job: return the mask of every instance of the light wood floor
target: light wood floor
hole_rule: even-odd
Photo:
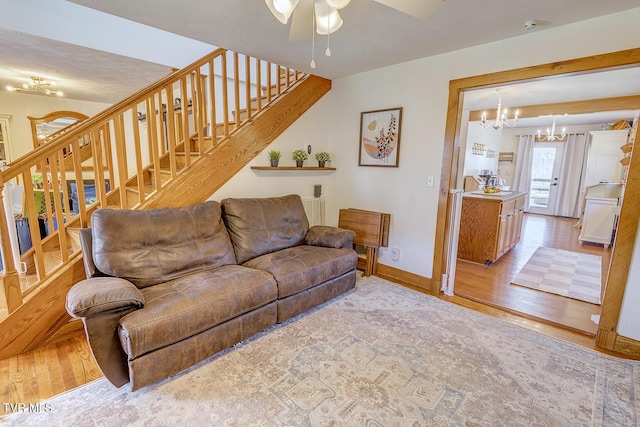
[[[39,402],[87,383],[102,376],[92,356],[84,335],[78,336],[59,343],[54,344],[26,353],[0,361],[0,400],[3,404],[0,408],[0,416],[11,412],[3,403],[18,403],[31,404]]]
[[[511,284],[512,280],[538,247],[542,246],[592,254],[602,256],[602,281],[606,280],[612,249],[605,249],[600,245],[578,244],[579,229],[573,227],[578,220],[544,215],[524,214],[522,240],[510,251],[493,264],[486,266],[458,259],[454,291],[455,295],[496,307],[547,323],[592,336],[597,332],[597,324],[591,320],[591,315],[600,315],[601,306]]]

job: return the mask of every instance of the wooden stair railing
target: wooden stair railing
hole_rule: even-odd
[[[330,89],[330,81],[301,73],[250,57],[220,49],[88,120],[9,165],[0,175],[0,185],[14,181],[24,187],[25,214],[28,219],[32,247],[19,256],[27,271],[21,273],[15,268],[9,230],[13,225],[6,214],[4,198],[0,197],[0,235],[4,273],[2,277],[9,317],[0,323],[0,328],[9,333],[0,338],[0,359],[42,346],[57,334],[80,329],[82,325],[69,327],[69,318],[64,308],[64,298],[71,285],[84,278],[81,254],[75,236],[79,228],[88,226],[91,213],[102,207],[132,209],[190,204],[204,201]],[[34,190],[34,184],[41,176],[41,188]],[[238,64],[244,64],[245,69],[240,74]],[[39,232],[44,224],[49,234]],[[85,202],[88,190],[92,200]]]

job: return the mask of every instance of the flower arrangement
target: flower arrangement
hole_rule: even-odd
[[[299,149],[292,151],[292,159],[296,161],[303,161],[308,159],[308,154],[305,150]]]

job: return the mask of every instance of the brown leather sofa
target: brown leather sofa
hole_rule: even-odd
[[[293,317],[354,287],[357,257],[352,248],[353,232],[333,227],[309,227],[300,196],[289,196],[260,199],[226,199],[219,203],[212,201],[188,207],[141,210],[121,210],[101,209],[92,214],[91,228],[80,231],[87,278],[73,286],[66,297],[68,314],[83,320],[87,337],[94,356],[106,378],[118,387],[131,381],[131,389],[135,390],[178,372],[277,323]]]

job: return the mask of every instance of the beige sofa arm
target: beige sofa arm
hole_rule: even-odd
[[[112,311],[122,310],[131,308],[138,309],[144,307],[144,298],[138,288],[130,282],[124,279],[112,277],[96,277],[83,280],[75,284],[67,294],[66,305],[67,312],[73,317],[80,318],[90,317],[97,314]]]
[[[353,242],[355,235],[354,231],[328,226],[311,226],[309,229],[305,237],[305,244],[313,246],[320,246],[332,248],[352,248]]]

